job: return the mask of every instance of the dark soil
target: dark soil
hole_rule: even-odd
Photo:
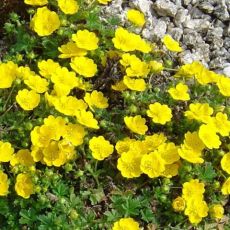
[[[10,13],[12,12],[16,12],[17,13],[24,18],[25,16],[26,18],[26,13],[25,9],[26,9],[24,2],[21,0],[0,0],[0,39],[3,35],[3,28],[4,24],[8,18]]]

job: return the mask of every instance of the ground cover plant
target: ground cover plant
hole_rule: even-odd
[[[170,35],[166,35],[159,45],[141,38],[141,30],[145,25],[145,16],[137,9],[130,9],[127,13],[127,25],[121,27],[119,17],[103,18],[100,10],[108,4],[109,0],[88,1],[80,0],[25,0],[25,13],[11,13],[8,20],[5,24],[3,40],[7,46],[1,53],[0,74],[0,217],[1,229],[37,229],[41,230],[66,229],[111,229],[116,230],[127,229],[230,229],[229,221],[230,167],[230,144],[229,140],[230,126],[230,79],[208,69],[199,62],[181,65],[177,58],[177,54],[183,51],[183,45],[174,40]]]

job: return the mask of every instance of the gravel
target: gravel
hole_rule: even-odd
[[[135,8],[140,10],[145,14],[147,22],[142,31],[142,36],[150,41],[158,43],[165,34],[169,34],[181,43],[184,49],[182,53],[178,54],[181,64],[190,63],[195,60],[201,61],[205,65],[212,69],[230,76],[230,0],[140,0],[126,1],[125,5],[122,0],[113,0],[109,6],[104,7],[103,12],[105,16],[109,14],[118,15],[125,26],[126,13],[129,8]]]

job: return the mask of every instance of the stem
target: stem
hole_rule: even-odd
[[[177,69],[169,68],[164,67],[164,70],[172,71],[177,72],[178,70]]]
[[[15,83],[12,87],[10,92],[3,107],[3,110],[5,110],[8,103],[8,101],[9,101],[15,87]],[[4,112],[5,114],[5,111]]]

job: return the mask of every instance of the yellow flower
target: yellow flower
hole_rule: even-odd
[[[228,178],[227,179],[223,184],[221,190],[222,194],[225,195],[230,195],[230,177]]]
[[[14,166],[18,164],[22,164],[21,165],[30,167],[31,166],[35,163],[31,155],[31,152],[27,149],[22,149],[18,151],[12,158],[10,162],[11,165]]]
[[[42,125],[41,127],[37,126],[32,130],[30,134],[31,138],[31,141],[34,146],[39,147],[45,147],[49,145],[50,140],[54,138],[55,140],[56,132],[48,126],[46,125]]]
[[[124,84],[123,80],[122,79],[121,81],[119,81],[110,87],[114,90],[117,91],[123,91],[129,88]]]
[[[126,178],[132,178],[139,177],[142,173],[140,168],[140,164],[142,155],[134,151],[123,152],[122,154],[118,160],[117,165],[118,170],[120,170],[122,176]]]
[[[61,96],[63,97],[55,98],[57,99],[53,101],[53,104],[56,110],[66,115],[71,116],[75,116],[75,115],[79,110],[83,110],[87,109],[87,104],[81,99],[77,99],[76,97],[70,96]]]
[[[142,135],[144,135],[148,129],[148,126],[145,125],[146,121],[146,119],[141,117],[140,115],[136,115],[135,117],[129,116],[131,117],[126,116],[124,117],[124,121],[126,125],[132,132]]]
[[[143,27],[143,26],[145,23],[145,18],[143,13],[137,10],[133,9],[129,9],[127,12],[127,19],[134,24],[139,27]]]
[[[129,53],[125,53],[122,55],[122,59],[120,60],[121,66],[122,64],[125,68],[126,67],[130,66],[132,62],[134,63],[136,61],[142,61],[134,54],[130,55]]]
[[[217,83],[217,85],[221,94],[227,97],[230,97],[230,78],[226,77],[222,77],[224,76],[220,77]]]
[[[189,218],[189,221],[193,224],[197,224],[201,222],[202,218],[207,216],[208,214],[208,208],[207,203],[201,198],[197,197],[188,201],[187,204],[185,211],[185,216],[186,214]]]
[[[16,98],[17,103],[19,104],[22,109],[27,110],[32,110],[39,105],[40,101],[40,95],[35,92],[34,90],[30,90],[30,91],[26,89],[22,89],[24,90],[19,90],[17,95]]]
[[[98,2],[104,5],[105,5],[112,1],[113,0],[98,0]]]
[[[58,145],[60,153],[59,165],[57,163],[59,162],[56,162],[56,166],[61,166],[62,165],[66,163],[67,161],[72,160],[76,157],[76,154],[75,147],[70,141],[66,139],[62,139],[62,140],[58,142]]]
[[[185,101],[190,100],[190,97],[188,93],[188,86],[182,83],[178,83],[180,84],[177,84],[175,88],[170,88],[168,91],[172,98],[176,100],[180,100]]]
[[[137,79],[131,78],[127,76],[124,76],[124,77],[123,81],[126,86],[130,89],[136,91],[141,91],[139,92],[145,91],[146,87],[146,84],[144,79]]]
[[[149,110],[147,110],[147,115],[152,118],[153,122],[158,123],[163,125],[167,122],[171,121],[172,115],[171,109],[166,105],[161,105],[160,103],[156,102],[154,104],[150,104],[149,106]]]
[[[39,131],[43,132],[42,127],[46,127],[51,130],[52,136],[51,138],[54,140],[58,140],[62,137],[60,136],[64,137],[65,134],[66,136],[66,122],[63,117],[57,116],[59,117],[54,117],[53,115],[49,115],[48,117],[44,119],[44,126],[40,126],[41,130]],[[48,139],[48,136],[47,137]]]
[[[221,165],[222,169],[228,173],[229,175],[230,173],[230,152],[226,154],[222,157],[221,161]]]
[[[179,154],[178,153],[178,147],[172,142],[168,142],[170,143],[164,143],[159,146],[157,151],[158,153],[165,162],[165,164],[171,164],[179,160],[180,158]]]
[[[205,159],[201,158],[202,152],[202,151],[205,147],[204,143],[202,141],[199,137],[198,132],[192,132],[194,133],[188,132],[185,135],[184,143],[178,151],[179,155],[184,159],[192,163],[203,163]]]
[[[199,138],[200,138],[207,148],[212,149],[214,148],[218,149],[220,147],[221,143],[219,136],[216,133],[216,132],[215,128],[211,125],[204,125],[204,124],[200,126],[198,134],[199,134]]]
[[[32,146],[31,149],[31,155],[34,161],[34,162],[38,162],[42,160],[43,158],[43,148],[38,147],[36,146]]]
[[[47,80],[40,77],[41,76],[35,75],[30,75],[25,81],[24,79],[24,83],[33,90],[37,93],[43,93],[47,91],[48,90],[48,86],[49,84]]]
[[[154,73],[159,73],[164,69],[163,64],[157,61],[151,61],[147,64],[149,64],[150,71]]]
[[[159,177],[161,174],[165,169],[165,162],[164,160],[158,152],[159,151],[155,151],[148,154],[146,154],[142,157],[140,167],[142,172],[146,174],[151,178]]]
[[[203,193],[205,192],[204,186],[205,186],[203,182],[199,183],[199,180],[197,179],[193,179],[188,182],[186,182],[183,184],[182,195],[183,193],[182,197],[187,201],[188,201],[195,197],[195,198],[199,197],[203,197]]]
[[[195,163],[200,164],[198,163],[203,163],[204,161],[204,159],[200,156],[202,156],[202,152],[187,146],[183,144],[182,146],[181,144],[181,148],[178,149],[178,154],[179,152],[180,157],[188,161],[188,162]]]
[[[0,89],[10,88],[17,75],[17,71],[18,67],[17,65],[10,61],[6,63],[1,63],[0,66],[0,71],[1,75],[0,80]]]
[[[214,218],[221,219],[223,217],[224,213],[224,209],[222,205],[220,204],[215,204],[211,206],[209,210],[211,217]]]
[[[37,11],[33,17],[30,24],[31,28],[40,36],[46,36],[50,35],[56,30],[60,27],[60,21],[58,16],[55,11],[51,11],[46,7],[41,7],[43,8],[38,8]]]
[[[9,142],[4,142],[0,141],[0,162],[9,162],[11,159],[13,155],[14,151],[14,149]]]
[[[65,44],[60,47],[58,47],[58,50],[63,54],[61,54],[57,57],[62,58],[69,58],[79,56],[85,56],[87,54],[87,50],[83,49],[78,47],[74,42],[71,41],[66,44]]]
[[[47,166],[52,166],[60,167],[60,166],[65,164],[67,159],[66,153],[65,155],[64,152],[60,150],[59,146],[57,141],[51,141],[48,145],[48,146],[43,149],[43,156],[44,154],[43,160]]]
[[[184,145],[189,148],[190,148],[199,152],[203,150],[205,147],[204,143],[202,141],[199,137],[198,132],[194,132],[192,133],[188,131],[189,132],[185,133]]]
[[[130,68],[129,66],[126,70],[126,73],[128,77],[146,77],[148,74],[150,70],[149,69],[149,65],[147,63],[143,62],[139,59],[135,59],[130,61]]]
[[[204,67],[200,62],[196,61],[195,61],[189,64],[182,65],[178,70],[175,76],[174,74],[174,77],[186,77],[191,78],[193,76],[198,75],[196,74],[202,71]]]
[[[96,159],[99,160],[103,160],[112,154],[114,150],[114,146],[107,140],[102,136],[97,136],[99,137],[94,137],[90,139],[89,143],[89,147],[92,152],[92,156]]]
[[[90,108],[96,107],[97,108],[104,109],[108,107],[109,106],[108,101],[109,100],[105,97],[104,97],[103,93],[96,90],[95,90],[90,94],[91,93],[86,93],[84,97],[85,102],[89,105]]]
[[[182,52],[183,50],[180,46],[178,42],[173,39],[170,35],[165,35],[163,39],[163,42],[167,49],[173,52]]]
[[[83,143],[83,139],[86,134],[85,130],[81,125],[77,124],[68,123],[68,125],[66,127],[66,131],[63,135],[63,138],[71,142],[74,146],[78,146],[82,144]]]
[[[137,222],[132,218],[121,218],[121,219],[115,222],[113,226],[112,230],[140,230],[139,223]]]
[[[178,175],[179,167],[180,167],[180,163],[179,162],[175,162],[177,163],[169,164],[165,165],[165,169],[161,174],[161,176],[163,176],[167,178],[171,178]]]
[[[204,66],[201,63],[199,67],[199,68],[195,70],[195,77],[198,82],[202,85],[205,85],[209,83],[215,83],[217,80],[218,82],[217,78],[217,74],[216,74],[213,72],[209,70]]]
[[[134,140],[136,141],[131,142],[129,147],[129,151],[130,151],[141,156],[144,156],[142,155],[147,154],[148,150],[145,145],[143,141],[138,140]]]
[[[87,78],[92,77],[96,74],[97,70],[97,66],[92,59],[90,59],[86,57],[77,57],[73,58],[70,64],[72,69],[82,76],[87,77]]]
[[[37,74],[33,71],[31,71],[31,70],[28,66],[24,67],[25,66],[20,66],[19,68],[18,66],[17,77],[21,79],[26,80],[31,76],[35,76]]]
[[[80,110],[76,112],[76,117],[78,122],[83,125],[87,127],[95,129],[99,129],[98,122],[94,117],[92,112],[83,110]]]
[[[208,123],[211,119],[211,117],[210,117],[213,113],[213,108],[208,105],[210,104],[206,103],[192,103],[189,105],[189,109],[191,110],[187,110],[185,113],[185,116],[189,119],[193,119],[204,122],[204,123]]]
[[[123,51],[127,52],[131,51],[138,50],[145,53],[149,53],[151,50],[151,46],[144,41],[139,35],[132,33],[121,27],[118,27],[115,32],[115,36],[112,40],[115,48],[120,49]]]
[[[48,4],[48,0],[24,0],[25,4],[36,6],[42,6]]]
[[[69,15],[77,13],[79,9],[79,5],[78,5],[77,1],[73,0],[58,0],[58,5],[62,12],[64,12],[66,14],[71,14]]]
[[[154,151],[167,140],[167,139],[163,133],[159,133],[161,134],[154,134],[150,136],[145,136],[145,140],[143,141],[142,141],[147,151],[150,152]]]
[[[216,130],[216,132],[220,133],[220,135],[226,137],[224,136],[229,136],[230,130],[230,120],[229,122],[227,114],[220,112],[218,112],[215,117],[212,117],[211,121],[210,119],[210,124],[214,126]]]
[[[94,50],[98,48],[98,44],[99,40],[95,33],[87,30],[78,30],[77,33],[72,35],[72,40],[76,43],[79,48],[87,50]]]
[[[6,174],[2,171],[0,169],[0,196],[6,196],[8,193],[9,184],[8,182],[8,178],[7,174]]]
[[[67,95],[70,91],[71,90],[79,85],[79,80],[76,76],[76,73],[72,71],[70,71],[65,67],[58,67],[53,73],[51,76],[51,80],[55,85],[56,86],[60,87],[60,89],[66,91],[67,93]]]
[[[60,67],[59,63],[55,62],[51,59],[47,59],[49,60],[43,60],[39,62],[38,61],[38,66],[40,75],[46,78],[50,78],[50,77],[55,70]]]
[[[136,141],[134,140],[136,139],[131,139],[128,137],[124,138],[123,140],[119,140],[116,144],[115,149],[116,149],[118,154],[123,154],[121,153],[128,152],[130,149],[130,144]]]
[[[27,199],[31,196],[30,195],[34,193],[34,186],[32,180],[29,175],[30,174],[25,173],[21,173],[17,175],[16,179],[15,190],[19,196],[21,196],[26,199]]]
[[[173,200],[172,205],[173,209],[177,212],[180,212],[184,210],[185,208],[185,200],[181,197],[179,196]]]

